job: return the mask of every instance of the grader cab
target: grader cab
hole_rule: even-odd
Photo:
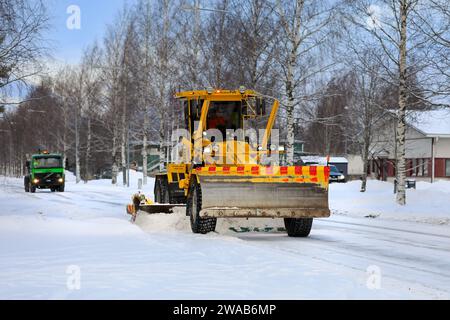
[[[155,203],[150,204],[135,202],[135,208],[128,211],[159,212],[159,205],[166,213],[168,207],[186,204],[186,213],[190,218],[191,228],[194,233],[207,233],[215,230],[217,218],[231,217],[236,218],[283,218],[289,236],[304,237],[310,234],[313,218],[329,217],[330,213],[328,206],[328,188],[329,166],[288,166],[280,165],[280,158],[283,154],[283,149],[277,142],[278,134],[274,127],[279,105],[278,100],[266,98],[256,92],[240,88],[240,90],[217,90],[189,91],[176,94],[176,98],[180,100],[185,117],[185,130],[178,130],[176,138],[178,142],[174,149],[172,163],[167,164],[165,171],[156,175],[154,194]]]

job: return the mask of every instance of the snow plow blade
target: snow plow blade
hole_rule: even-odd
[[[132,203],[127,205],[126,208],[127,214],[132,215],[131,221],[135,221],[136,217],[139,212],[144,212],[148,214],[154,214],[163,213],[168,214],[173,213],[173,209],[176,207],[186,207],[182,204],[161,204],[155,203],[143,194],[139,192],[132,196]]]
[[[156,214],[163,213],[168,214],[173,213],[173,209],[177,207],[185,207],[185,205],[181,204],[141,204],[136,208],[134,204],[131,204],[127,205],[127,213],[133,215],[134,215],[139,211],[144,212],[150,214]]]
[[[328,189],[329,167],[325,166],[268,167],[260,166],[226,167],[210,167],[201,167],[197,174],[202,193],[202,204],[200,216],[205,217],[240,217],[244,218],[257,217],[290,218],[309,218],[330,217],[330,212],[328,205]]]

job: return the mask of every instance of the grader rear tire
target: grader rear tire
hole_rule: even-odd
[[[166,177],[157,177],[155,184],[154,194],[156,203],[164,204],[168,204],[171,203],[169,185]]]
[[[287,231],[289,237],[308,237],[312,228],[313,218],[285,218],[284,221],[285,227]]]
[[[169,187],[167,183],[163,183],[162,192],[162,203],[169,204],[171,203]]]
[[[156,181],[154,193],[154,198],[156,203],[161,203],[161,197],[162,199],[161,192],[161,187],[159,181]]]
[[[200,212],[202,205],[202,199],[201,188],[199,184],[194,180],[191,184],[187,201],[187,212],[190,217],[190,222],[193,233],[197,233],[204,234],[215,231],[216,224],[217,222],[217,218],[208,218],[200,217]]]

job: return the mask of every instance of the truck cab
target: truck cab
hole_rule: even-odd
[[[57,191],[60,192],[64,192],[65,184],[65,179],[63,161],[63,156],[60,154],[51,154],[45,151],[32,155],[30,159],[26,163],[27,173],[24,179],[24,187],[26,192],[34,193],[38,189],[49,189],[53,192]]]

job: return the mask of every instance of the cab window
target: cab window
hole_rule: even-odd
[[[38,157],[33,159],[33,167],[36,168],[53,168],[62,167],[62,162],[60,157]]]

